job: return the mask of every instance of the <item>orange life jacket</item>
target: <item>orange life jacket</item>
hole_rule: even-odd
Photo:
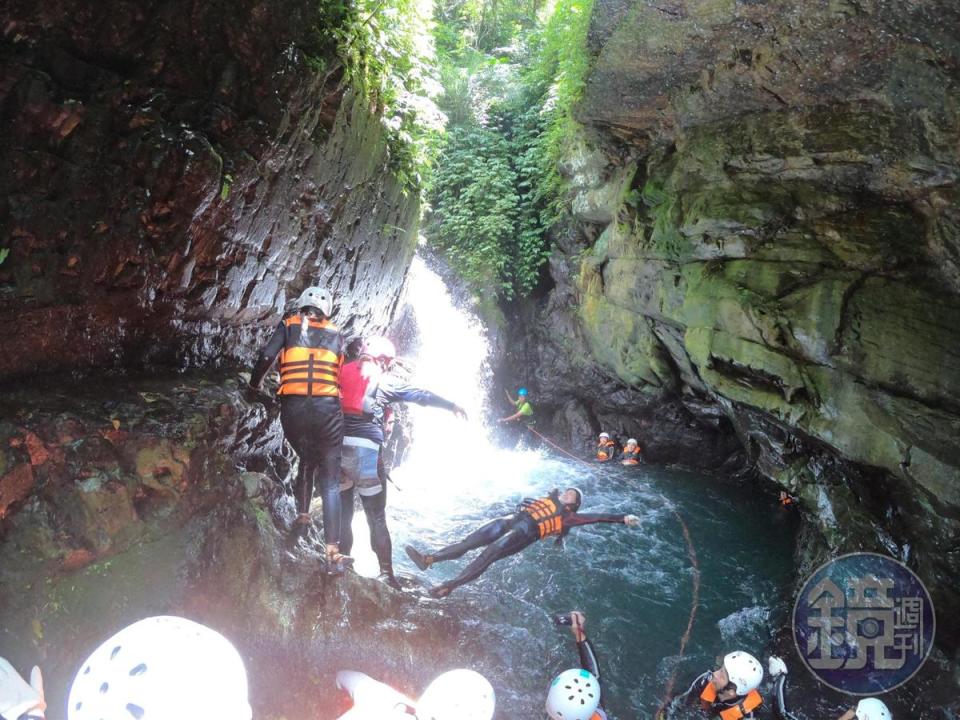
[[[792,504],[793,504],[793,499],[788,495],[783,497],[780,501],[782,506],[786,507]]]
[[[596,458],[599,461],[604,462],[612,458],[613,456],[615,444],[612,440],[605,440],[600,442],[597,449]]]
[[[625,448],[623,452],[623,463],[630,465],[635,465],[639,464],[640,449],[638,445],[633,451],[631,451]]]
[[[537,523],[540,539],[560,534],[563,528],[562,521],[562,507],[553,497],[549,496],[525,503],[520,509],[527,513]]]
[[[752,690],[735,705],[719,711],[720,720],[740,720],[748,715],[762,704],[762,697],[757,690]],[[717,700],[718,694],[713,684],[709,681],[701,693],[700,699],[709,704],[714,704]]]
[[[317,319],[299,315],[295,315],[284,320],[285,344],[280,354],[280,368],[281,380],[278,396],[323,396],[340,397],[339,381],[342,358],[340,351],[342,342],[338,328],[325,319]]]
[[[357,360],[343,365],[340,379],[343,413],[351,415],[371,415],[374,409],[372,405],[374,395],[379,384],[383,371],[377,363],[371,360]]]

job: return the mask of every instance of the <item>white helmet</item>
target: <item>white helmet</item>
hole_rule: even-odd
[[[858,702],[855,711],[856,720],[892,720],[892,715],[887,706],[880,700],[876,698],[864,698]]]
[[[727,673],[730,682],[734,684],[738,696],[743,696],[758,688],[763,678],[763,669],[760,663],[754,656],[742,651],[736,651],[725,656],[723,662],[723,666]]]
[[[41,676],[38,668],[34,667],[31,676],[31,684],[26,682],[6,659],[0,657],[0,716],[7,718],[17,718],[33,709],[36,715],[42,717],[46,706],[44,701]]]
[[[481,674],[469,669],[456,669],[444,673],[434,679],[424,691],[417,704],[416,717],[420,720],[492,720],[495,708],[495,695],[493,687]]]
[[[364,339],[361,350],[361,355],[366,355],[376,360],[380,360],[393,361],[396,357],[396,349],[393,343],[387,338],[383,336],[372,336]]]
[[[323,287],[312,286],[305,289],[301,294],[297,300],[296,307],[298,310],[306,307],[318,309],[325,317],[331,317],[333,308],[333,297],[331,293]]]
[[[216,631],[186,619],[170,616],[145,618],[121,630],[98,647],[80,667],[70,689],[68,704],[68,720],[93,720],[121,718],[155,720],[182,720],[186,718],[216,718],[220,720],[251,720],[252,712],[248,699],[247,677],[242,659],[231,643]]]
[[[629,438],[627,442],[628,445],[638,445],[638,443],[636,439],[632,438]]]
[[[601,432],[599,435],[599,439],[610,439],[610,435],[606,432]]]
[[[590,720],[600,703],[600,689],[598,679],[586,669],[569,669],[559,674],[551,684],[545,704],[546,713],[554,720]]]

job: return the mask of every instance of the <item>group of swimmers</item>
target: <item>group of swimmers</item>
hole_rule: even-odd
[[[330,321],[333,300],[325,289],[313,287],[301,294],[297,312],[283,320],[257,361],[249,384],[256,389],[279,354],[281,419],[286,438],[300,457],[295,493],[299,523],[310,523],[309,506],[314,484],[321,487],[328,572],[341,573],[349,563],[354,490],[360,497],[371,532],[371,544],[380,562],[381,578],[393,587],[399,587],[393,572],[391,542],[385,519],[386,482],[381,453],[384,423],[390,402],[410,402],[447,409],[463,419],[467,416],[461,407],[426,390],[401,384],[390,371],[397,355],[390,340],[376,335],[363,341],[358,359],[343,365],[344,341]],[[407,545],[406,553],[421,571],[476,549],[484,549],[453,579],[431,587],[428,594],[439,599],[480,576],[496,561],[518,553],[539,540],[553,537],[559,545],[573,527],[600,522],[638,527],[640,518],[631,514],[580,514],[584,496],[580,488],[570,487],[543,497],[524,499],[515,512],[482,525],[459,542],[428,552]],[[724,720],[750,719],[763,702],[758,690],[764,676],[760,662],[747,652],[729,652],[720,667],[697,678],[685,695],[694,697]],[[550,687],[546,709],[553,720],[595,720],[603,718],[595,653],[586,641],[582,613],[569,616],[581,653],[581,667],[560,675]],[[601,432],[595,459],[601,462],[619,461],[628,466],[640,464],[641,448],[632,437],[621,450],[609,433]],[[532,423],[533,411],[526,388],[520,388],[516,397],[506,395],[516,410],[500,422]],[[779,679],[779,709],[790,720],[782,699],[787,668],[779,658],[772,658],[771,673]],[[355,699],[376,681],[358,681],[355,674],[347,682]],[[889,720],[889,714],[868,714],[869,702],[850,716],[862,720]],[[392,697],[384,690],[372,693],[378,697]]]
[[[331,320],[333,296],[323,288],[309,287],[299,296],[296,312],[283,320],[259,355],[250,377],[250,389],[257,394],[265,375],[279,356],[281,421],[284,435],[300,459],[294,490],[298,533],[311,524],[309,510],[315,486],[322,496],[327,573],[339,575],[349,568],[354,494],[358,494],[369,525],[371,545],[379,561],[381,580],[399,590],[392,563],[392,545],[386,522],[386,472],[381,453],[390,402],[408,402],[443,408],[465,419],[463,408],[429,391],[407,385],[391,372],[397,351],[388,339],[377,335],[363,340],[358,359],[344,364],[344,339]],[[139,621],[104,642],[79,669],[70,691],[67,720],[167,720],[205,717],[226,720],[251,720],[246,675],[240,655],[220,633],[182,618],[160,617]],[[637,515],[579,513],[585,495],[577,487],[523,500],[514,513],[485,523],[458,543],[426,552],[407,545],[406,553],[421,570],[484,548],[457,576],[428,590],[437,599],[480,576],[491,564],[550,537],[560,546],[572,527],[602,522],[639,527]],[[491,720],[496,696],[489,682],[473,670],[458,669],[439,676],[416,702],[363,674],[345,670],[337,675],[338,686],[349,693],[354,704],[340,719],[367,720],[416,716],[420,720]],[[681,697],[694,699],[723,720],[752,719],[764,701],[758,692],[765,674],[759,660],[744,651],[728,652],[719,668],[701,674]],[[586,633],[583,613],[573,612],[554,618],[557,623],[572,627],[581,665],[559,674],[549,686],[544,710],[554,720],[604,720],[599,663]],[[28,684],[0,657],[0,719],[33,720],[45,717],[42,678],[36,667]],[[607,463],[618,456],[623,465],[639,464],[641,450],[632,437],[621,452],[606,431],[599,437],[596,460]],[[803,720],[785,708],[786,666],[780,658],[771,657],[767,668],[775,680],[776,706],[784,720]],[[846,712],[840,720],[892,720],[883,702],[868,697]],[[503,421],[528,421],[533,414],[524,388],[511,400],[517,411]],[[212,685],[205,669],[217,667]]]
[[[623,466],[635,466],[641,463],[641,449],[638,442],[635,438],[629,438],[622,449],[617,441],[607,432],[600,432],[595,453],[595,461],[602,463],[608,463],[618,460]]]

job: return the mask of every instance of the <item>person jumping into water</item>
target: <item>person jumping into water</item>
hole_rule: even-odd
[[[354,492],[359,493],[370,532],[370,544],[378,558],[381,580],[398,591],[401,587],[394,574],[392,559],[392,543],[386,520],[386,472],[382,471],[381,454],[385,436],[384,429],[390,402],[404,402],[446,409],[462,420],[467,418],[466,412],[458,405],[427,390],[411,386],[389,373],[396,360],[396,348],[387,337],[373,336],[364,340],[359,359],[343,366],[340,378],[345,425],[342,456],[341,506],[341,550],[349,556],[353,543],[352,522],[354,510]]]
[[[541,539],[555,536],[559,545],[572,527],[597,523],[622,523],[635,528],[641,522],[636,515],[612,514],[581,514],[577,513],[584,495],[579,489],[571,487],[561,492],[555,488],[548,496],[537,499],[525,499],[514,514],[496,519],[484,525],[459,542],[432,553],[422,554],[410,545],[405,548],[408,555],[421,570],[427,570],[433,563],[460,558],[468,551],[487,546],[456,578],[431,588],[429,592],[432,597],[443,598],[456,588],[477,578],[496,561],[517,553]]]

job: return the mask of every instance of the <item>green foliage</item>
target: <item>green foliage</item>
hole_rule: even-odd
[[[436,76],[430,0],[324,0],[320,33],[323,43],[334,47],[350,81],[365,95],[382,118],[391,152],[391,169],[404,186],[414,190],[422,187],[435,150],[441,138],[446,120],[434,101],[441,88]]]
[[[0,266],[5,261],[10,252],[9,248],[0,248]]]
[[[483,294],[509,299],[529,294],[538,284],[540,269],[549,255],[549,231],[563,213],[564,187],[558,168],[567,138],[578,130],[571,111],[581,96],[589,61],[586,49],[586,37],[593,0],[555,0],[555,4],[544,8],[531,4],[470,0],[461,4],[450,3],[438,10],[437,45],[445,94],[441,103],[454,128],[448,135],[438,166],[430,199],[434,210],[427,236],[448,255],[455,268]]]
[[[567,139],[578,130],[572,112],[582,93],[589,60],[585,44],[593,0],[321,0],[321,18],[317,30],[317,54],[325,58],[336,56],[353,86],[363,92],[386,126],[392,170],[408,190],[426,192],[432,207],[427,234],[486,300],[528,295],[537,286],[541,269],[549,253],[549,232],[562,214],[565,187],[558,170]],[[316,72],[334,73],[338,63],[307,57]]]
[[[535,61],[525,79],[531,95],[539,99],[542,132],[536,136],[532,145],[531,169],[534,173],[531,178],[538,202],[542,203],[542,224],[548,228],[557,222],[563,213],[564,185],[559,172],[559,165],[567,140],[577,135],[579,127],[572,112],[582,96],[590,61],[587,49],[587,36],[594,0],[556,0],[556,5],[545,27],[536,39]]]

